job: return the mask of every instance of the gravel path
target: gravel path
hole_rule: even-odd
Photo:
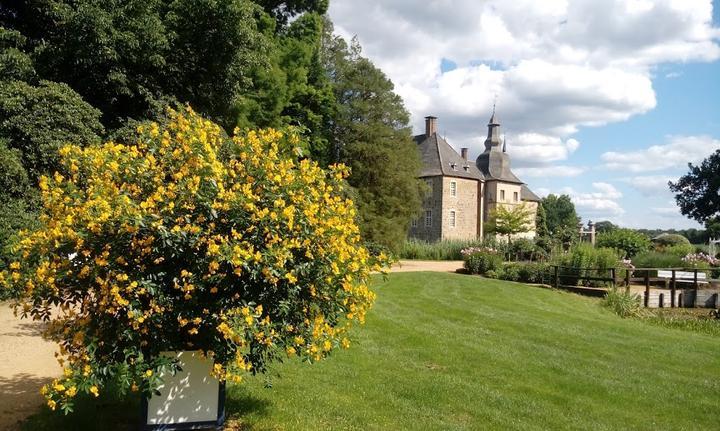
[[[45,400],[39,393],[39,388],[44,384],[61,375],[62,371],[54,356],[56,345],[41,338],[43,323],[26,320],[22,320],[14,316],[9,303],[0,301],[0,430],[19,430],[19,421],[36,412]],[[462,261],[401,261],[391,268],[391,272],[431,271],[440,272],[453,272],[462,266]]]
[[[56,345],[41,338],[40,334],[44,325],[40,322],[16,318],[8,302],[0,302],[0,430],[19,430],[19,421],[36,412],[45,400],[39,393],[39,388],[53,378],[61,375],[62,370],[54,357]]]

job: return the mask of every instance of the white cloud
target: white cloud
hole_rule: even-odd
[[[650,197],[666,197],[670,192],[668,186],[668,181],[676,181],[677,178],[665,175],[649,175],[647,176],[637,176],[623,179],[623,181],[627,183],[632,187],[644,195]]]
[[[643,150],[623,152],[605,152],[601,157],[605,168],[633,172],[646,172],[664,170],[671,168],[681,168],[686,167],[688,163],[698,163],[720,148],[720,141],[709,136],[671,136],[670,143],[663,145],[655,145]]]
[[[562,189],[560,193],[568,194],[575,205],[579,213],[585,218],[596,218],[600,217],[612,220],[619,216],[623,215],[625,211],[618,201],[623,196],[621,192],[611,184],[603,182],[596,182],[592,184],[594,191],[588,192],[579,192],[572,188],[568,187]]]
[[[581,126],[597,126],[624,120],[654,108],[656,101],[651,79],[654,66],[666,62],[711,61],[720,58],[720,48],[716,42],[720,31],[712,26],[712,4],[710,0],[543,0],[432,0],[425,2],[406,0],[370,0],[360,3],[350,0],[333,0],[329,11],[339,33],[347,36],[357,34],[366,54],[391,77],[411,113],[416,130],[422,130],[422,118],[430,113],[440,117],[442,127],[455,139],[479,152],[494,97],[498,95],[498,111],[509,134],[537,133],[564,140]],[[440,64],[443,57],[452,61],[459,67],[446,73],[441,73]]]
[[[554,177],[577,177],[586,171],[586,169],[582,167],[562,165],[548,165],[550,166],[535,167],[517,168],[512,170],[521,178]]]

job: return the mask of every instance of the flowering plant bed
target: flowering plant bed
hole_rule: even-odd
[[[70,412],[78,391],[97,395],[111,382],[117,382],[122,390],[140,391],[150,397],[162,382],[157,374],[176,368],[176,361],[159,353],[167,351],[198,350],[213,360],[212,374],[220,380],[240,381],[244,373],[264,372],[269,361],[296,356],[310,362],[322,359],[337,347],[349,347],[347,333],[353,322],[362,322],[376,295],[368,289],[369,274],[385,263],[385,256],[374,257],[361,245],[353,203],[346,197],[344,179],[348,173],[344,166],[333,166],[329,173],[310,161],[291,157],[300,140],[292,134],[268,129],[227,138],[218,126],[198,116],[190,108],[182,112],[171,111],[167,123],[139,126],[137,140],[129,144],[108,143],[84,148],[70,145],[60,151],[65,172],[41,180],[43,209],[38,230],[21,233],[13,251],[15,258],[0,274],[0,280],[16,298],[15,309],[25,317],[49,321],[46,337],[60,344],[60,361],[65,367],[64,376],[42,389],[51,408]]]

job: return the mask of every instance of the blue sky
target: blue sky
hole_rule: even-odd
[[[583,219],[610,220],[628,227],[669,228],[700,227],[679,214],[665,183],[685,173],[688,162],[697,163],[720,147],[720,28],[717,2],[706,0],[545,0],[541,2],[530,0],[430,0],[420,3],[409,0],[370,0],[360,3],[347,0],[333,0],[330,11],[338,33],[347,37],[357,35],[367,55],[392,79],[411,114],[415,131],[421,133],[424,115],[438,115],[440,132],[457,148],[468,146],[474,158],[481,150],[494,98],[516,172],[537,194],[569,193]]]

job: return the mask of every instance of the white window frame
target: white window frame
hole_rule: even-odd
[[[519,193],[517,192],[513,192],[513,202],[519,202]]]
[[[457,211],[453,209],[449,211],[449,227],[451,228],[455,228],[457,224]]]
[[[454,197],[457,196],[457,181],[450,181],[450,195]]]
[[[432,227],[432,210],[425,210],[425,227]]]
[[[505,200],[505,190],[502,190],[501,188],[500,193],[500,201],[504,202]]]

